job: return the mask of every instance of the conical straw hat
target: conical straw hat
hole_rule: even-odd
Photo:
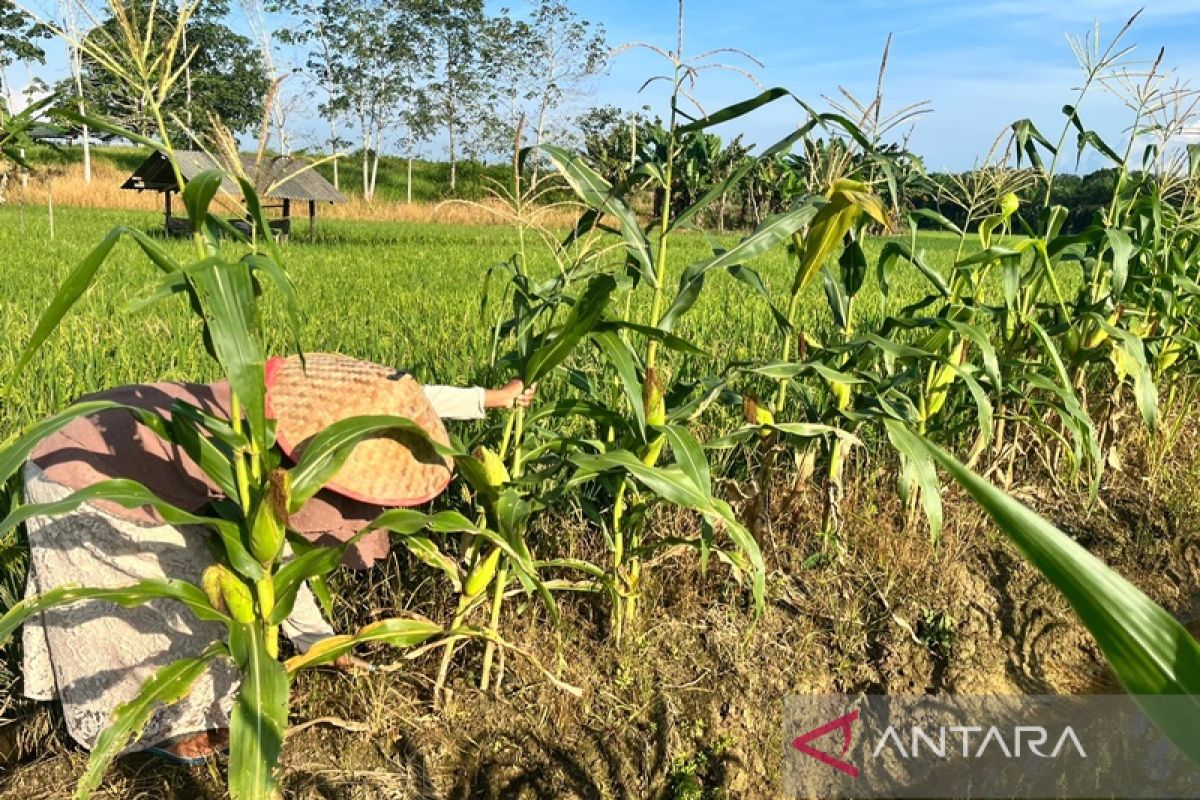
[[[289,459],[298,460],[311,438],[340,420],[362,415],[389,415],[405,417],[422,427],[433,441],[449,445],[448,433],[419,385],[412,377],[394,369],[333,354],[306,354],[306,369],[298,356],[271,359],[266,366],[267,414],[277,420],[277,442]],[[412,434],[396,433],[376,436],[361,441],[326,488],[352,499],[383,506],[411,506],[429,501],[442,492],[451,480],[452,461],[437,454],[428,444]]]

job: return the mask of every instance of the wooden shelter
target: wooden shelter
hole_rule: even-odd
[[[318,202],[335,203],[345,202],[346,198],[305,161],[285,156],[267,157],[257,167],[253,156],[241,155],[242,169],[253,181],[265,209],[279,209],[279,218],[268,221],[276,235],[287,237],[291,232],[292,202],[307,202],[310,241],[315,228],[316,206]],[[186,234],[191,231],[188,219],[174,217],[172,211],[172,195],[181,190],[168,159],[159,151],[150,155],[124,183],[121,188],[128,190],[161,192],[164,198],[164,223],[167,234]],[[227,168],[202,151],[176,151],[176,161],[184,183],[207,170],[221,169],[226,171],[221,190],[240,197],[240,189]],[[239,228],[249,231],[249,220],[231,220]]]

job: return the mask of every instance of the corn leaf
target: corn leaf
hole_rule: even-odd
[[[233,800],[277,800],[281,795],[274,773],[281,753],[288,720],[290,679],[282,664],[267,652],[264,632],[259,624],[231,626],[229,647],[241,676],[241,682],[230,720],[229,791]]]
[[[546,336],[548,340],[532,352],[525,366],[525,379],[527,384],[538,381],[567,358],[576,346],[594,327],[601,318],[607,306],[609,297],[616,288],[616,282],[611,275],[601,275],[592,279],[580,297],[576,300],[563,324]]]
[[[34,516],[54,516],[70,512],[87,502],[102,500],[115,503],[126,508],[151,507],[166,521],[170,525],[199,525],[218,531],[232,566],[248,578],[257,579],[263,576],[262,568],[249,553],[242,542],[239,526],[228,520],[194,514],[164,501],[140,483],[126,479],[107,479],[81,489],[58,501],[20,506],[12,511],[0,524],[0,535]]]
[[[243,262],[233,263],[213,261],[208,267],[189,273],[189,279],[201,303],[214,355],[223,368],[232,392],[241,403],[250,427],[251,440],[262,453],[275,443],[268,440],[265,407],[265,359],[255,329],[255,300],[249,265]]]
[[[805,205],[800,208],[768,218],[757,228],[732,247],[717,254],[712,258],[688,266],[681,275],[678,292],[671,306],[661,319],[656,326],[666,331],[672,331],[679,318],[693,307],[703,286],[705,275],[711,270],[721,268],[727,269],[764,254],[807,224],[818,214],[814,205]]]
[[[360,644],[380,643],[399,648],[407,648],[422,644],[445,632],[439,624],[424,618],[394,618],[371,623],[352,635],[341,635],[328,637],[316,643],[305,653],[289,659],[284,666],[289,674],[323,664],[331,663]]]
[[[943,513],[939,482],[934,462],[920,437],[910,431],[905,424],[897,420],[884,419],[885,428],[890,441],[903,460],[900,481],[900,496],[906,502],[913,491],[919,491],[921,504],[930,527],[930,539],[935,542],[940,538],[943,522]]]
[[[12,605],[0,618],[0,643],[5,642],[10,635],[28,619],[47,610],[87,600],[100,600],[115,603],[124,607],[134,607],[158,599],[171,599],[187,605],[200,620],[230,622],[229,617],[212,607],[203,591],[191,584],[176,580],[148,579],[120,588],[86,588],[66,586],[57,587],[39,595],[25,598]]]
[[[1200,682],[1200,646],[1181,624],[1134,586],[1045,519],[983,479],[934,444],[926,443],[932,457],[979,503],[1025,558],[1062,592],[1083,623],[1092,634],[1120,682],[1167,737],[1189,758],[1200,764]],[[1142,696],[1174,695],[1173,704],[1142,702]]]
[[[679,127],[676,132],[681,135],[702,130],[740,117],[780,98],[792,95],[787,89],[780,87],[773,87],[764,91],[752,98],[732,104],[721,109],[696,121]]]
[[[99,786],[108,767],[112,761],[129,743],[140,736],[152,714],[160,708],[177,703],[187,696],[196,680],[202,675],[212,660],[229,652],[223,643],[213,643],[197,657],[178,660],[160,669],[144,683],[136,696],[114,710],[111,723],[100,735],[90,754],[86,770],[77,783],[75,797],[79,800],[88,799]]]
[[[660,282],[652,262],[650,244],[642,230],[635,214],[613,190],[612,186],[578,155],[558,146],[543,144],[541,149],[557,168],[583,202],[596,212],[606,213],[616,219],[628,253],[634,259],[643,278],[654,287]]]
[[[295,513],[335,476],[358,443],[370,437],[391,434],[404,434],[423,446],[428,446],[434,453],[444,456],[457,456],[456,451],[433,441],[421,426],[407,418],[383,415],[366,415],[347,418],[331,425],[312,438],[304,447],[291,473],[291,488],[289,511]]]

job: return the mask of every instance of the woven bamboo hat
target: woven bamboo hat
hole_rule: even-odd
[[[421,426],[433,441],[448,445],[450,440],[441,421],[419,385],[411,376],[386,367],[334,354],[306,354],[306,368],[298,356],[271,359],[266,365],[267,413],[277,421],[277,441],[284,453],[293,460],[298,459],[309,441],[329,425],[350,417],[366,415],[392,415],[406,417]],[[397,433],[373,437],[360,442],[326,488],[349,498],[381,506],[411,506],[427,502],[442,492],[451,480],[452,461],[436,453],[427,442],[412,434]]]

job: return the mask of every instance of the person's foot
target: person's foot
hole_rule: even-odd
[[[184,759],[208,758],[228,745],[229,737],[227,728],[185,735],[168,741],[158,747]]]

